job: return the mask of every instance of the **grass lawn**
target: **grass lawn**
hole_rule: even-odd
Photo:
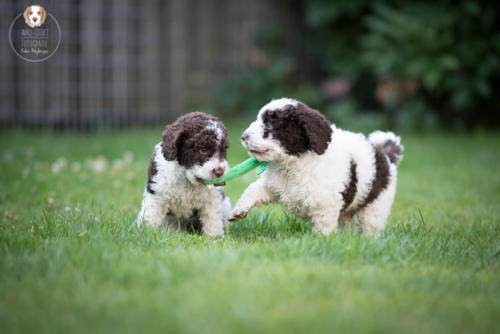
[[[24,132],[3,132],[0,139],[0,333],[28,332],[45,333],[136,332],[194,333],[331,332],[489,333],[500,332],[500,134],[451,135],[435,134],[403,136],[405,157],[399,169],[398,191],[387,230],[378,240],[348,230],[329,237],[311,236],[311,226],[286,214],[276,205],[256,209],[244,220],[228,226],[226,239],[209,240],[205,236],[134,227],[133,222],[139,209],[150,153],[161,132],[135,130],[95,135],[55,135]],[[230,125],[231,145],[228,153],[231,166],[247,157],[238,140],[244,125]],[[256,177],[252,173],[228,184],[226,190],[234,204],[246,185]]]

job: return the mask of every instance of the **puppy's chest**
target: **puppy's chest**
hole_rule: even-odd
[[[309,216],[309,212],[314,198],[313,189],[314,188],[312,180],[308,180],[307,176],[303,177],[300,177],[296,175],[284,175],[277,173],[272,178],[270,182],[271,188],[275,196],[279,197],[280,200],[287,210],[298,216],[307,219]]]
[[[193,189],[182,187],[177,187],[173,186],[166,190],[162,195],[165,199],[169,209],[169,213],[180,218],[188,218],[192,216],[194,210],[198,210],[209,205],[214,205],[216,200],[214,194],[208,189],[203,188],[197,189]]]

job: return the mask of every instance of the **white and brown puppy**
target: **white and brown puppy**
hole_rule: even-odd
[[[24,12],[23,15],[25,19],[25,23],[31,27],[32,28],[39,27],[44,24],[47,14],[45,10],[42,6],[37,5],[33,5],[27,7]]]
[[[231,205],[228,198],[224,195],[222,187],[207,186],[203,184],[201,180],[210,180],[222,177],[230,169],[226,160],[226,151],[229,146],[226,129],[218,119],[201,112],[193,112],[179,118],[173,123],[167,127],[162,136],[162,141],[156,145],[150,163],[148,171],[148,180],[144,191],[141,210],[138,216],[139,226],[143,221],[152,226],[159,226],[163,224],[176,228],[189,229],[201,229],[207,236],[220,236],[224,234],[223,224],[231,209]]]
[[[369,234],[378,235],[384,230],[392,205],[396,189],[397,164],[401,161],[403,148],[400,143],[400,139],[391,132],[373,132],[368,139],[363,135],[342,130],[330,124],[323,115],[300,102],[292,99],[283,98],[269,102],[259,111],[257,119],[242,134],[242,144],[256,160],[268,162],[265,172],[247,188],[237,203],[229,218],[230,222],[245,217],[252,207],[280,200],[286,209],[304,219],[312,221],[314,231],[327,235],[338,229],[339,223],[346,223],[354,214],[358,214],[362,230]]]

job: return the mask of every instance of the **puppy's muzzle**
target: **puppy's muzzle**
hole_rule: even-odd
[[[222,167],[218,167],[214,169],[213,168],[212,173],[215,178],[219,178],[224,175],[225,169]]]

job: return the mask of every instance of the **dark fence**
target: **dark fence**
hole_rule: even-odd
[[[210,105],[210,91],[214,84],[232,73],[248,68],[254,46],[254,34],[258,28],[271,22],[279,13],[271,0],[172,0],[168,1],[150,0],[115,0],[109,1],[93,0],[39,1],[41,5],[58,20],[62,33],[60,48],[51,58],[43,62],[33,63],[20,59],[10,48],[8,38],[10,23],[33,1],[0,0],[0,123],[1,127],[26,126],[56,128],[106,128],[112,126],[161,124],[192,108]]]

